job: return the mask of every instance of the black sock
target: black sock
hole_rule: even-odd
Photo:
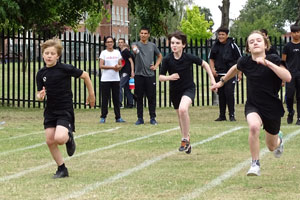
[[[64,162],[62,165],[58,166],[58,170],[64,170],[66,168]]]
[[[260,165],[260,164],[259,160],[252,160],[252,162],[255,162],[259,167]]]

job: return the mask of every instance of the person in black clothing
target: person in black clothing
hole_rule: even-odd
[[[275,47],[271,45],[270,46],[269,50],[266,50],[266,54],[268,55],[269,54],[274,54],[279,55]],[[266,29],[262,29],[260,30],[264,36],[265,37],[269,40],[268,31]]]
[[[262,125],[265,130],[266,136],[266,144],[270,151],[274,151],[274,156],[279,158],[283,152],[282,132],[280,132],[281,118],[284,114],[284,109],[281,101],[278,95],[282,81],[289,82],[291,79],[291,75],[287,69],[280,65],[281,64],[281,60],[279,56],[275,54],[266,55],[265,50],[269,48],[269,41],[264,37],[260,31],[253,31],[247,39],[246,47],[246,51],[252,54],[243,57],[239,59],[237,64],[232,67],[224,77],[221,77],[220,81],[210,88],[213,90],[220,88],[240,71],[244,73],[247,78],[247,100],[245,106],[245,115],[249,129],[249,136],[248,140],[252,159],[251,167],[247,173],[248,176],[260,176],[259,149],[259,139],[260,129]]]
[[[182,52],[187,43],[186,35],[178,31],[176,31],[168,37],[171,47],[172,51],[173,52],[164,57],[161,69],[160,70],[159,81],[170,81],[170,95],[171,101],[177,113],[181,130],[182,137],[181,144],[179,151],[191,152],[190,139],[189,130],[190,126],[190,122],[188,110],[194,99],[195,95],[195,85],[193,81],[193,64],[201,65],[205,68],[210,78],[211,83],[215,83],[213,75],[207,62],[196,56]],[[167,76],[166,74],[170,74]]]
[[[44,113],[44,125],[46,138],[46,142],[53,158],[58,165],[58,169],[53,177],[54,178],[59,178],[66,177],[69,175],[64,163],[63,158],[59,150],[58,145],[66,144],[67,152],[69,156],[73,155],[76,147],[73,136],[74,130],[75,132],[73,104],[72,99],[73,95],[71,89],[71,77],[79,78],[83,79],[88,89],[89,95],[87,99],[87,103],[94,107],[95,103],[95,99],[93,87],[88,73],[74,67],[73,65],[58,63],[58,60],[61,54],[63,48],[59,39],[49,39],[41,45],[43,58],[46,65],[41,69],[38,72],[36,76],[37,86],[37,98],[40,102],[46,98],[46,107]]]
[[[221,77],[225,75],[228,71],[237,61],[241,54],[238,47],[234,42],[233,38],[228,36],[229,30],[226,28],[220,28],[217,30],[218,38],[216,42],[213,46],[210,52],[209,58],[210,58],[209,62],[211,70],[217,82]],[[214,121],[225,121],[226,119],[225,112],[226,114],[226,104],[228,107],[229,113],[229,117],[230,121],[236,121],[235,116],[235,105],[234,92],[236,80],[236,77],[234,77],[226,83],[224,87],[218,90],[219,102],[219,117]]]
[[[287,123],[289,124],[293,123],[293,117],[295,112],[293,107],[295,94],[296,92],[297,114],[297,119],[296,124],[300,126],[300,26],[292,25],[291,28],[291,32],[292,40],[285,45],[283,49],[282,56],[282,60],[286,62],[287,69],[289,70],[292,76],[292,78],[291,82],[287,83],[286,84],[286,104],[288,112]]]
[[[133,95],[130,90],[129,87],[129,80],[130,78],[134,78],[134,65],[133,58],[128,48],[126,48],[125,38],[119,38],[118,43],[119,48],[121,53],[122,59],[123,57],[122,64],[123,66],[120,72],[120,107],[122,107],[123,95],[123,87],[124,89],[124,94],[127,98],[127,108],[133,108]]]

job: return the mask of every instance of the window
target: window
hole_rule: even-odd
[[[115,6],[112,6],[112,24],[115,24],[116,17],[115,12]]]
[[[124,25],[123,14],[123,7],[120,7],[120,24],[123,25]]]

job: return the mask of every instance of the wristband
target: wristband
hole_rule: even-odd
[[[225,83],[225,81],[223,77],[221,77],[220,80],[222,83]]]

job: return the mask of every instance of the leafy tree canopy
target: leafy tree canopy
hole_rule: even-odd
[[[205,20],[205,14],[201,14],[199,10],[199,7],[193,5],[192,9],[188,8],[186,10],[186,17],[181,21],[181,25],[180,30],[186,34],[189,40],[195,40],[208,39],[212,36],[212,32],[210,30],[211,27],[213,23],[214,22]]]

